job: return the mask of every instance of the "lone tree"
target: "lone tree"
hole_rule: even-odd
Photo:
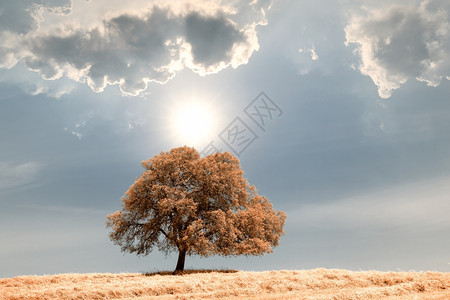
[[[123,209],[107,216],[107,227],[113,228],[109,235],[114,243],[121,246],[121,250],[139,255],[147,255],[156,247],[167,254],[173,250],[177,250],[179,254],[175,271],[184,271],[185,256],[196,254],[204,257],[216,254],[225,256],[238,255],[259,255],[272,252],[272,247],[278,246],[280,237],[284,232],[283,227],[286,216],[283,212],[275,212],[271,204],[265,197],[258,195],[254,186],[250,186],[243,176],[239,160],[227,152],[213,154],[202,158],[194,148],[185,146],[161,153],[142,163],[145,170],[122,198]]]

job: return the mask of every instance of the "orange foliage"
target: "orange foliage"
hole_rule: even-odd
[[[144,255],[149,254],[155,246],[166,253],[176,249],[180,254],[176,270],[183,270],[185,255],[197,254],[202,256],[219,255],[259,255],[272,252],[272,248],[278,246],[280,237],[283,233],[283,227],[286,216],[283,212],[275,212],[267,198],[259,195],[254,187],[249,185],[240,166],[239,160],[228,152],[212,154],[202,159],[196,149],[185,146],[161,153],[142,163],[146,171],[139,177],[122,198],[123,210],[107,216],[107,226],[113,228],[110,237],[113,242],[121,246],[122,251]]]

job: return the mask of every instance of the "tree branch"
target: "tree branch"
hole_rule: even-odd
[[[161,228],[159,230],[167,239],[168,237],[168,236],[166,232]]]

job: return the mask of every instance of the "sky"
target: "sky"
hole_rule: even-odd
[[[248,181],[272,202],[274,209],[286,212],[285,234],[273,253],[258,257],[187,257],[186,268],[223,268],[258,271],[267,270],[324,268],[391,271],[450,271],[450,13],[450,3],[445,0],[371,1],[328,0],[308,1],[282,0],[223,0],[131,1],[105,0],[42,0],[20,1],[0,0],[0,277],[81,272],[146,272],[175,269],[176,253],[168,256],[156,251],[145,257],[122,253],[108,238],[106,216],[121,208],[120,198],[142,172],[141,161],[172,148],[187,145],[205,154],[212,150],[228,151],[238,156]]]

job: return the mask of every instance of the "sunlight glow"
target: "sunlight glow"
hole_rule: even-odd
[[[215,124],[212,115],[212,110],[204,103],[197,101],[189,101],[189,102],[178,104],[172,115],[172,128],[178,142],[191,146],[199,146],[214,134]]]

